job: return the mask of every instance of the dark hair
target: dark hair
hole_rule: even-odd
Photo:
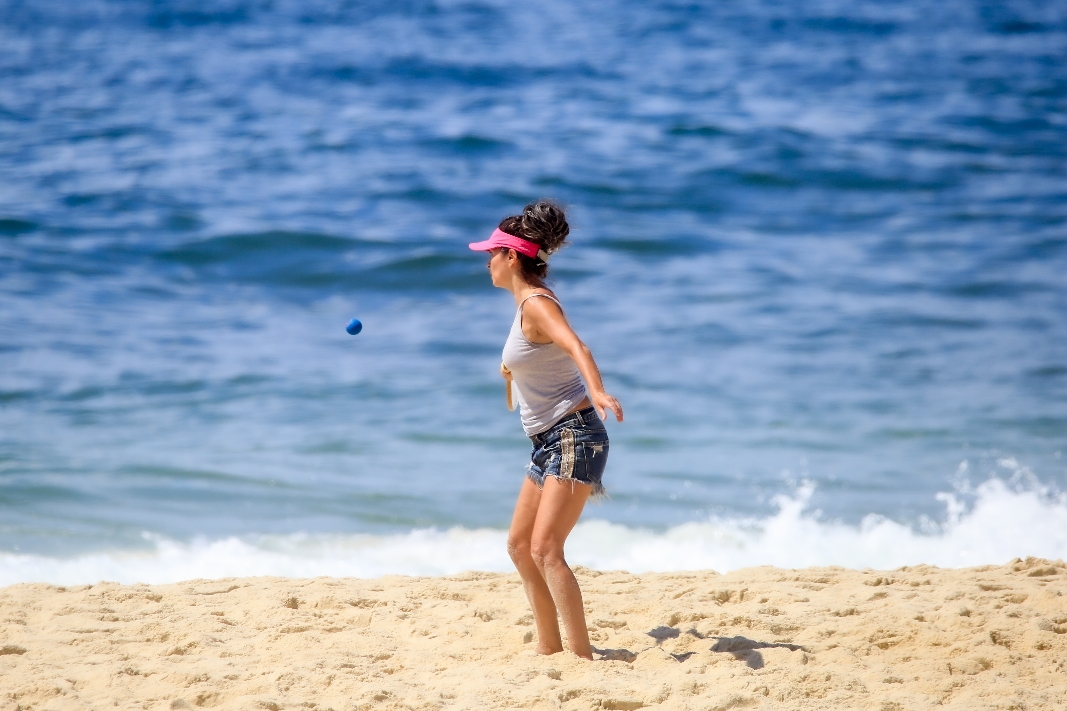
[[[499,223],[499,229],[504,232],[536,244],[548,254],[552,254],[559,250],[566,242],[570,229],[566,219],[565,209],[554,201],[543,199],[528,204],[520,215],[506,217]],[[543,286],[548,270],[548,264],[537,256],[529,257],[518,253],[523,276],[528,282],[536,286]]]

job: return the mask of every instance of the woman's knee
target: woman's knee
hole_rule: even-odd
[[[513,562],[517,563],[521,561],[528,561],[531,557],[531,548],[530,541],[521,538],[517,538],[509,536],[507,543],[507,551]]]
[[[535,538],[530,545],[530,554],[539,568],[555,565],[559,563],[564,562],[562,546],[552,539],[541,539]]]

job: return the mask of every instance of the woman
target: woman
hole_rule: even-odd
[[[537,653],[549,655],[563,650],[557,615],[562,619],[571,652],[592,660],[581,593],[575,577],[564,559],[564,544],[590,495],[603,494],[602,478],[608,452],[608,436],[602,420],[609,409],[620,423],[624,419],[620,403],[605,391],[593,355],[572,330],[555,295],[545,286],[549,256],[563,245],[570,230],[563,209],[550,201],[540,201],[527,205],[522,214],[505,218],[487,241],[469,244],[472,250],[490,252],[488,265],[493,285],[512,292],[518,308],[504,349],[501,371],[510,389],[513,379],[524,429],[534,446],[514,512],[508,539],[508,551],[521,577],[533,611],[538,637]]]

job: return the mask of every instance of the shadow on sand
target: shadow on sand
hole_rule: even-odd
[[[792,651],[807,651],[800,645],[778,642],[765,642],[754,640],[741,636],[732,637],[714,637],[716,641],[709,651],[731,654],[735,659],[743,661],[752,669],[760,669],[765,666],[763,655],[757,650],[771,648],[783,648]],[[638,654],[626,649],[601,649],[593,647],[594,656],[599,660],[633,662]],[[645,633],[656,640],[656,646],[661,645],[663,641],[677,638],[683,633],[677,627],[661,626]],[[684,662],[696,653],[694,651],[670,655],[678,661]],[[690,629],[685,632],[699,639],[709,639],[694,629]]]
[[[759,669],[764,667],[763,655],[757,650],[771,648],[783,648],[793,651],[805,649],[800,645],[785,643],[777,643],[763,642],[749,639],[742,636],[716,637],[717,641],[709,650],[713,652],[729,653],[736,659],[744,661],[751,669]]]

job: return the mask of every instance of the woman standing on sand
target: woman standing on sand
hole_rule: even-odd
[[[535,618],[539,654],[553,654],[563,650],[557,615],[562,618],[571,652],[592,659],[580,588],[564,557],[564,544],[590,495],[600,495],[609,442],[602,418],[609,409],[620,423],[624,416],[619,402],[606,392],[592,354],[571,328],[555,295],[545,285],[549,256],[563,245],[570,230],[562,207],[544,200],[527,205],[522,214],[505,218],[487,241],[469,244],[472,250],[489,252],[488,266],[493,285],[512,292],[518,309],[503,351],[502,376],[517,390],[522,424],[534,447],[516,506],[508,537],[508,551],[520,575]]]

